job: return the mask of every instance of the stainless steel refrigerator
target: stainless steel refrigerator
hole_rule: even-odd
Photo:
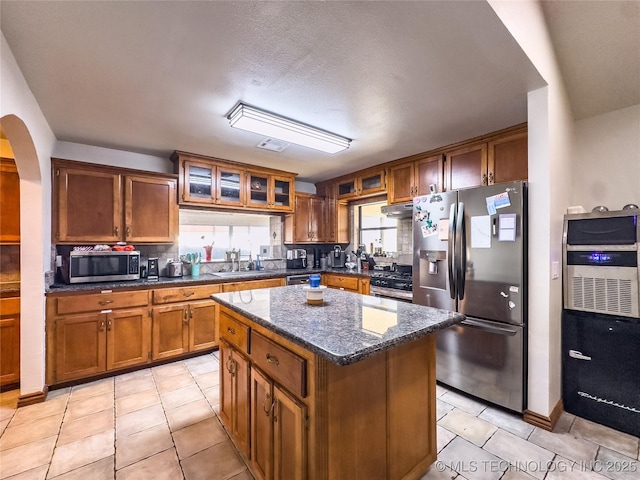
[[[440,382],[513,411],[523,412],[526,408],[527,240],[527,186],[522,181],[434,194],[413,198],[413,303],[461,312],[468,318],[462,323],[437,333],[436,375]]]

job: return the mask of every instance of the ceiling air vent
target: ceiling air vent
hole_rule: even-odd
[[[281,152],[289,146],[289,143],[284,142],[276,139],[271,138],[267,138],[260,142],[256,147],[277,152]]]

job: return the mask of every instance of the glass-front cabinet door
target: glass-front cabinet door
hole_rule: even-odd
[[[244,206],[244,191],[242,182],[244,174],[244,170],[228,168],[222,166],[218,166],[216,180],[217,180],[216,203],[221,205],[238,206]]]
[[[210,204],[215,202],[215,183],[216,167],[209,164],[186,161],[184,163],[184,182],[183,199],[184,201]]]
[[[247,207],[275,210],[288,211],[293,211],[294,181],[292,177],[279,176],[253,172],[247,172],[248,183],[246,203]]]
[[[355,177],[341,181],[337,185],[337,198],[345,198],[354,197],[358,195],[357,186],[357,181]]]
[[[283,177],[273,176],[272,179],[274,188],[273,191],[273,201],[272,208],[278,210],[291,211],[293,208],[294,186],[292,177]]]
[[[258,208],[270,208],[269,187],[269,182],[270,178],[268,175],[248,172],[247,176],[248,180],[247,189],[247,195],[246,204],[251,207]]]
[[[375,171],[368,174],[365,174],[359,177],[358,195],[365,195],[385,191],[386,187],[385,180],[385,170],[378,170],[380,171]]]

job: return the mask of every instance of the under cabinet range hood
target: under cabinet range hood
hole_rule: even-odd
[[[412,215],[413,207],[413,203],[401,203],[397,204],[387,205],[381,207],[381,212],[388,217],[395,218],[410,218]]]

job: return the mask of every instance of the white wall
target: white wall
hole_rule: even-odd
[[[26,395],[42,391],[45,380],[45,320],[44,273],[48,268],[51,248],[50,235],[51,230],[50,213],[50,157],[56,139],[26,82],[4,37],[0,30],[0,117],[3,129],[12,147],[20,177],[21,227],[22,236],[21,241],[21,394]]]
[[[598,205],[605,205],[611,210],[620,210],[625,204],[633,203],[640,206],[640,104],[630,107],[589,118],[576,122],[572,161],[573,169],[570,201],[572,205],[582,205],[588,211]]]
[[[563,83],[540,5],[536,0],[524,0],[517,2],[498,0],[488,0],[491,6],[545,80],[549,86],[529,93],[528,100],[529,160],[529,333],[529,379],[528,410],[548,417],[561,397],[561,379],[560,322],[562,302],[560,279],[551,279],[551,262],[561,262],[562,219],[569,202],[570,167],[573,121]]]

